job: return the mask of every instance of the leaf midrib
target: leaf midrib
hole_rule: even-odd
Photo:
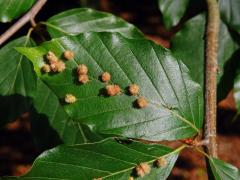
[[[8,93],[11,93],[14,87],[17,77],[20,66],[21,68],[21,64],[23,57],[23,55],[20,55],[19,61],[17,65],[16,71],[13,82],[12,83],[12,87],[11,85],[8,91]],[[27,35],[25,42],[24,43],[24,47],[26,47],[30,39]],[[26,94],[26,90],[24,86],[24,90]],[[24,77],[23,80],[24,82]]]

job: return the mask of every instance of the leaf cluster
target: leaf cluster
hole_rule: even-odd
[[[204,38],[204,31],[205,17],[204,13],[196,16],[183,23],[182,27],[172,40],[170,50],[162,47],[147,39],[141,31],[133,25],[114,15],[87,8],[77,8],[62,12],[50,18],[45,22],[40,22],[37,27],[46,26],[51,40],[37,44],[30,36],[31,32],[26,36],[13,40],[0,49],[0,106],[4,110],[0,113],[1,119],[0,124],[2,125],[25,112],[29,112],[33,134],[39,148],[43,150],[50,149],[41,154],[35,161],[31,170],[26,174],[20,177],[4,177],[4,179],[131,179],[167,179],[175,163],[180,152],[185,148],[195,144],[185,144],[175,149],[159,144],[153,143],[163,140],[177,140],[191,138],[193,142],[201,133],[203,120]],[[218,81],[220,100],[233,85],[230,81],[228,88],[220,88],[232,74],[226,66],[235,61],[239,45],[233,36],[233,32],[239,35],[239,24],[236,19],[239,15],[236,7],[238,3],[231,8],[227,7],[231,0],[227,3],[220,1],[222,19],[218,57],[220,71]],[[167,1],[159,0],[159,5],[165,24],[169,28],[178,24],[189,6],[190,0]],[[202,153],[208,158],[213,175],[215,179],[239,179],[239,171],[236,167]],[[35,1],[18,3],[14,0],[1,6],[0,17],[2,22],[9,21],[28,9]],[[52,72],[44,73],[41,68],[46,64],[46,56],[49,51],[53,52],[60,61],[64,62],[65,71],[56,73]],[[82,84],[78,82],[77,67],[83,63],[88,69],[89,82]],[[106,95],[106,85],[117,84],[121,90],[118,94],[111,96]],[[140,97],[144,97],[147,101],[147,106],[143,108],[136,107],[135,101]],[[138,84],[139,94],[130,95],[127,89],[131,84]],[[107,82],[102,82],[100,76],[107,71],[111,76],[111,80]],[[142,170],[143,177],[140,177],[137,167],[143,163],[147,164],[148,170]],[[68,93],[77,98],[71,103],[66,103],[64,99]],[[239,74],[235,79],[235,95],[238,100]],[[74,54],[70,60],[63,59],[65,51],[70,51]],[[165,162],[162,166],[156,165],[159,159]],[[15,2],[20,8],[11,10]],[[232,13],[231,19],[228,12]]]

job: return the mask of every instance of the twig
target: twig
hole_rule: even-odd
[[[216,129],[216,105],[217,83],[217,60],[218,44],[219,22],[220,22],[219,17],[219,9],[218,5],[217,0],[206,0],[207,4],[208,12],[206,32],[206,38],[205,61],[205,128],[204,137],[205,139],[209,139],[209,143],[207,146],[207,151],[211,157],[217,157],[217,152]]]
[[[195,145],[196,147],[203,146],[207,146],[209,143],[209,139],[204,139],[200,141],[197,141]]]
[[[22,17],[14,24],[5,32],[0,36],[0,45],[1,45],[7,40],[22,27],[28,22],[30,21],[33,26],[36,25],[34,19],[37,14],[41,9],[47,1],[48,0],[38,0],[34,6]]]

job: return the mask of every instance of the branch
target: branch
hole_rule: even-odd
[[[0,36],[0,45],[1,45],[7,40],[22,27],[28,22],[30,21],[33,27],[34,26],[37,24],[34,21],[34,19],[37,14],[42,8],[47,1],[48,0],[38,0],[34,6],[22,17],[14,24],[5,32]]]
[[[208,152],[210,156],[217,157],[216,125],[216,108],[217,101],[216,103],[217,95],[217,69],[218,41],[219,25],[220,21],[219,16],[219,9],[218,5],[217,0],[206,0],[207,4],[208,11],[207,22],[206,33],[205,66],[205,134],[204,132],[205,139],[209,139],[209,143],[207,146],[207,152]]]

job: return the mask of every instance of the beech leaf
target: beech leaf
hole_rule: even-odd
[[[58,98],[67,113],[75,122],[79,122],[87,125],[94,133],[109,135],[116,135],[135,138],[141,138],[151,140],[173,140],[191,137],[197,134],[202,125],[203,107],[202,94],[200,86],[191,80],[186,67],[183,63],[172,56],[170,51],[147,40],[143,39],[128,39],[117,33],[86,33],[76,36],[67,36],[44,43],[40,46],[35,48],[18,48],[18,50],[33,62],[36,73]],[[45,74],[41,72],[41,68],[45,62],[44,56],[50,51],[54,52],[60,59],[65,50],[70,50],[74,52],[75,56],[73,60],[65,61],[66,69],[63,73],[51,73]],[[119,95],[109,97],[104,94],[105,90],[106,84],[99,80],[99,76],[106,71],[111,74],[111,83],[119,85],[122,91]],[[140,92],[139,96],[145,97],[149,103],[146,108],[140,109],[135,104],[137,96],[129,96],[126,91],[127,87],[135,82],[140,88]],[[76,69],[78,64],[85,64],[88,68],[90,81],[83,85],[78,83]],[[77,100],[75,103],[69,104],[64,102],[65,94],[71,94],[75,96]]]

